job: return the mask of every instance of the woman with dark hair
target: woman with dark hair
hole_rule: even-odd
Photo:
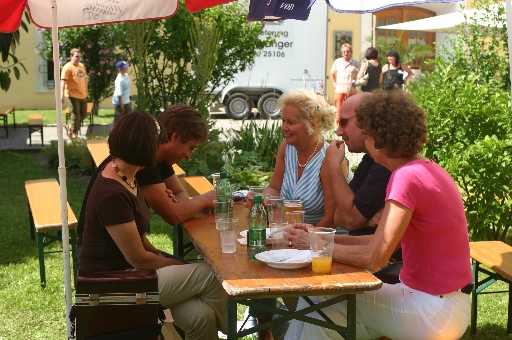
[[[97,272],[104,271],[137,270],[156,269],[158,274],[158,287],[160,295],[160,303],[171,310],[176,325],[185,331],[187,339],[218,339],[218,331],[227,332],[227,303],[224,289],[206,264],[185,264],[177,259],[167,258],[150,243],[145,234],[150,220],[149,210],[135,178],[136,172],[145,167],[155,167],[159,146],[169,140],[164,126],[160,125],[157,120],[148,114],[140,112],[133,112],[119,120],[109,135],[108,142],[112,159],[98,173],[87,199],[84,228],[80,256],[80,270]]]
[[[374,235],[354,236],[336,235],[333,261],[360,267],[375,271],[384,266],[395,249],[401,244],[403,255],[403,267],[400,272],[400,282],[396,284],[385,284],[378,290],[357,294],[356,313],[357,339],[378,339],[384,336],[396,340],[444,340],[460,339],[469,323],[472,280],[467,223],[461,195],[452,177],[436,163],[418,153],[427,141],[426,114],[414,101],[413,97],[404,91],[375,91],[370,95],[364,96],[356,109],[356,124],[366,136],[365,146],[372,158],[392,172],[386,191],[385,206],[378,226]],[[291,324],[285,339],[339,339],[339,334],[331,330],[294,320]],[[346,327],[347,303],[339,303],[321,310],[336,324]],[[310,306],[305,300],[299,299],[297,311]],[[327,297],[309,297],[315,304],[325,301]],[[310,313],[310,317],[321,318],[317,313]],[[338,147],[333,143],[328,147]],[[313,228],[306,225],[304,229]]]
[[[402,85],[407,85],[412,77],[413,77],[413,73],[409,66],[400,63],[400,56],[396,51],[392,50],[387,53],[388,64],[383,66],[380,77],[380,84],[384,79],[384,91],[390,91],[396,89],[402,89]],[[404,80],[404,70],[407,74],[407,76]]]
[[[361,92],[370,92],[379,88],[380,84],[380,79],[382,68],[378,60],[378,53],[377,49],[373,47],[369,47],[366,51],[365,56],[367,62],[362,64],[359,72],[356,79],[360,79],[368,73],[368,80],[367,85],[361,86]]]

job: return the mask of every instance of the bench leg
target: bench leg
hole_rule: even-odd
[[[13,116],[13,129],[16,129],[15,113],[15,109],[13,108],[12,112],[11,112]]]
[[[31,240],[35,240],[35,227],[33,218],[32,213],[30,209],[30,205],[28,206],[29,212],[29,219],[30,223],[29,223],[31,238]]]
[[[473,276],[474,284],[472,294],[471,315],[471,335],[475,335],[476,334],[477,312],[477,298],[478,278],[479,264],[477,261],[473,260]]]
[[[512,290],[512,286],[509,282],[508,297],[508,313],[507,330],[507,334],[511,334],[512,332]]]
[[[40,277],[41,287],[45,288],[46,286],[45,268],[44,253],[44,241],[45,235],[42,233],[37,233],[37,239],[38,255],[39,261]]]

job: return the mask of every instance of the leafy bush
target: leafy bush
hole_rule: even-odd
[[[231,130],[226,136],[228,140],[222,156],[225,163],[222,169],[227,172],[230,181],[242,189],[246,189],[252,185],[268,185],[272,175],[273,170],[275,166],[277,150],[284,137],[281,130],[280,125],[270,120],[266,120],[264,124],[260,125],[251,120],[248,124],[245,120],[239,130]]]
[[[86,141],[80,138],[75,138],[69,143],[64,143],[64,147],[65,163],[68,173],[76,175],[84,175],[91,176],[91,157],[86,145]],[[58,168],[59,164],[58,148],[57,141],[51,141],[51,144],[49,148],[43,148],[43,151],[48,158],[48,164],[52,167]]]
[[[511,179],[508,170],[512,168],[511,145],[510,138],[512,134],[510,93],[492,84],[477,84],[480,75],[456,68],[454,64],[448,63],[439,56],[435,61],[435,70],[409,86],[410,90],[414,94],[419,105],[426,110],[428,117],[429,134],[428,141],[423,150],[425,156],[433,159],[450,173],[462,191],[469,227],[473,240],[485,239],[504,240],[512,223],[510,192],[508,188]]]

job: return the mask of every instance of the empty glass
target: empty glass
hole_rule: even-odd
[[[232,200],[225,201],[221,201],[215,200],[213,202],[216,225],[216,229],[219,230],[219,219],[224,219],[231,218],[232,216]]]
[[[236,247],[238,223],[238,219],[227,218],[225,219],[220,219],[219,222],[220,235],[221,243],[222,253],[232,253],[236,252]]]

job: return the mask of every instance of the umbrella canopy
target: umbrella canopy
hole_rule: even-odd
[[[61,28],[141,20],[150,19],[161,19],[173,16],[178,8],[179,0],[128,0],[120,1],[114,6],[111,1],[103,0],[76,0],[70,1],[58,0],[3,0],[0,16],[0,32],[8,33],[16,31],[19,27],[23,11],[27,8],[33,21],[37,26],[52,29],[52,3],[57,4],[57,27]],[[234,0],[185,0],[188,12],[194,12],[217,5],[227,3]]]
[[[0,11],[0,33],[10,33],[16,31],[20,26],[22,14],[26,7],[29,12],[32,20],[37,26],[52,29],[52,38],[54,69],[54,79],[60,79],[58,28],[133,21],[160,19],[170,17],[177,12],[179,0],[125,0],[113,5],[111,1],[103,0],[2,0],[2,11]],[[70,262],[68,217],[67,216],[67,194],[62,117],[61,86],[55,86],[56,115],[58,134],[59,176],[61,208],[64,275],[64,280],[66,304],[66,316],[70,314],[72,304]],[[231,2],[231,0],[185,0],[188,11],[196,11],[224,3]],[[70,319],[66,317],[67,334],[69,339],[72,335]]]
[[[268,1],[256,0],[251,0],[248,18],[249,21],[286,19],[307,20],[309,13],[310,7],[314,4],[316,0],[272,0]],[[357,14],[370,13],[392,7],[418,4],[423,3],[441,3],[458,2],[459,0],[378,0],[320,0],[325,1],[330,8],[336,12]]]
[[[377,27],[379,29],[404,30],[415,30],[442,33],[456,33],[456,27],[465,23],[475,23],[483,26],[494,25],[494,23],[487,22],[485,12],[481,10],[473,9],[452,13],[437,16],[413,21],[396,24]],[[490,5],[491,11],[497,13],[499,5]]]

